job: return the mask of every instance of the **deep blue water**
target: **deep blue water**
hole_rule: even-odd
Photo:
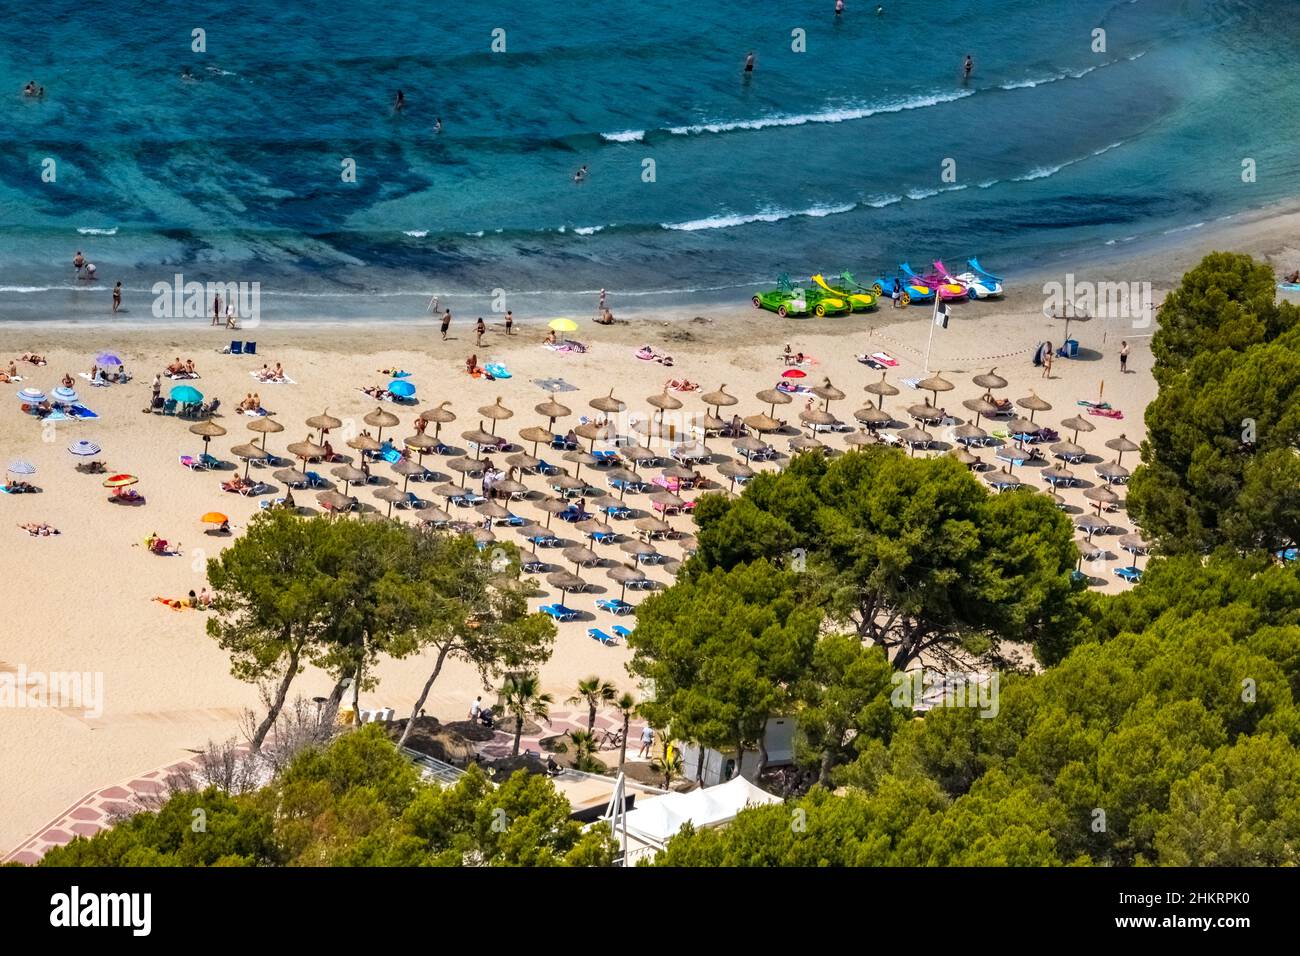
[[[121,0],[93,11],[64,2],[10,6],[0,27],[0,317],[20,315],[35,300],[50,319],[80,314],[87,295],[71,292],[71,253],[82,247],[108,284],[122,278],[132,299],[179,271],[188,279],[261,282],[263,301],[318,314],[423,314],[416,294],[440,293],[467,310],[487,311],[492,289],[506,289],[520,311],[568,309],[608,286],[618,306],[688,298],[743,301],[751,284],[823,270],[871,274],[898,263],[979,256],[993,270],[1010,274],[1080,252],[1188,228],[1300,193],[1300,93],[1294,80],[1298,5],[1280,0],[886,0],[884,16],[858,0],[837,20],[831,2],[616,2],[440,3]],[[192,29],[205,29],[207,53],[190,52]],[[40,101],[20,94],[29,78],[47,88]],[[1256,160],[1258,181],[1242,183],[1242,159]],[[341,180],[343,159],[356,161],[357,182]],[[40,179],[46,157],[57,162],[55,183]],[[806,31],[806,53],[791,50],[794,29]],[[1106,52],[1091,50],[1096,27],[1106,30]],[[494,29],[503,28],[506,52],[491,52]],[[740,70],[748,49],[757,54],[752,78]],[[965,54],[976,60],[969,84],[960,79]],[[408,99],[400,115],[391,106],[399,87]],[[956,181],[942,179],[944,160],[955,162]],[[571,174],[585,163],[591,177],[576,185]]]

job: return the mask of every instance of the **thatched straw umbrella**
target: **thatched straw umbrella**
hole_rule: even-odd
[[[479,413],[492,421],[491,432],[492,436],[495,437],[495,425],[497,421],[511,418],[514,414],[513,410],[506,407],[502,404],[501,397],[497,396],[493,404],[480,407],[478,410]]]
[[[895,396],[899,394],[898,388],[886,382],[886,373],[882,372],[880,381],[868,383],[864,390],[871,394],[878,395],[878,408],[883,408],[883,398],[886,396]]]
[[[308,460],[317,459],[324,455],[325,450],[322,446],[309,441],[300,441],[288,444],[287,450],[296,457],[300,458],[303,462],[302,469],[305,473]]]
[[[1127,439],[1126,435],[1122,434],[1117,438],[1109,440],[1105,443],[1106,447],[1117,452],[1118,456],[1116,460],[1116,464],[1122,463],[1122,456],[1124,452],[1139,451],[1141,446],[1131,440]]]
[[[212,438],[224,436],[228,432],[224,427],[216,423],[209,418],[190,425],[188,430],[192,433],[202,437],[204,444],[204,454],[208,453],[209,442]]]
[[[311,428],[320,430],[320,440],[323,444],[323,436],[325,431],[341,427],[343,423],[342,420],[328,414],[327,410],[321,414],[313,416],[307,419],[305,423]]]
[[[607,577],[621,585],[620,600],[625,600],[626,590],[629,583],[645,581],[647,576],[642,570],[621,564],[607,570]]]
[[[247,428],[251,431],[262,434],[260,447],[265,451],[266,436],[271,433],[278,433],[284,431],[284,426],[277,421],[269,417],[264,416],[255,419],[247,424]]]
[[[406,499],[406,494],[394,485],[387,485],[378,489],[373,493],[375,497],[388,503],[387,517],[391,517],[394,504],[398,502]]]
[[[925,390],[931,391],[934,397],[932,403],[937,405],[937,393],[940,391],[947,391],[951,390],[955,387],[953,383],[936,374],[920,381],[918,384],[918,388]]]
[[[418,417],[426,422],[435,424],[435,438],[439,435],[442,424],[449,423],[456,420],[456,415],[449,409],[450,401],[443,401],[437,406],[424,410]]]
[[[252,460],[266,460],[272,456],[254,443],[244,443],[231,447],[231,453],[245,460],[245,471],[244,478],[247,479]]]
[[[1095,430],[1095,425],[1087,419],[1081,416],[1073,416],[1066,419],[1061,422],[1062,427],[1073,430],[1074,434],[1072,438],[1072,442],[1077,442],[1079,432],[1089,433]]]
[[[350,465],[342,465],[331,469],[330,473],[337,478],[345,482],[344,494],[348,494],[350,483],[355,482],[366,482],[368,475],[362,470]]]
[[[778,404],[788,404],[793,401],[792,397],[787,393],[778,389],[773,388],[760,390],[756,394],[756,398],[760,401],[769,405],[769,417],[774,415],[775,406]]]
[[[822,385],[811,388],[812,393],[824,401],[823,408],[828,410],[830,401],[838,401],[846,398],[846,393],[837,388],[833,385],[827,376],[823,381]]]
[[[378,437],[381,441],[383,428],[394,427],[400,423],[397,416],[391,412],[380,407],[363,417],[363,423],[378,428]]]

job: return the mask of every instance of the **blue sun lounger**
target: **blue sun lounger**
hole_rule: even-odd
[[[1114,574],[1124,580],[1131,583],[1136,583],[1140,582],[1143,572],[1130,566],[1114,568]]]
[[[551,605],[544,605],[539,609],[544,613],[558,621],[565,622],[576,620],[579,616],[577,612],[560,604],[555,604]]]
[[[588,636],[606,646],[613,646],[617,644],[617,639],[598,628],[593,627],[587,630]]]
[[[633,605],[620,599],[614,599],[601,599],[597,600],[596,605],[598,608],[609,612],[616,615],[632,614],[636,611]]]
[[[305,474],[305,478],[309,487],[319,487],[327,483],[325,479],[317,473],[313,471],[307,471]]]
[[[632,630],[620,624],[615,624],[610,629],[618,636],[625,640],[626,640],[632,635]]]
[[[549,532],[544,532],[526,539],[535,546],[544,548],[551,547],[558,547],[560,544],[560,539]]]

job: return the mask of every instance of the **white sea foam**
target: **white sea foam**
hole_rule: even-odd
[[[1132,62],[1145,55],[1146,50],[1120,59],[1112,60],[1097,64],[1078,70],[1068,70],[1049,75],[1026,79],[1010,81],[999,85],[999,89],[1011,91],[1019,89],[1032,88],[1069,79],[1080,79],[1097,70],[1122,62]]]
[[[639,142],[643,140],[646,130],[625,130],[623,131],[601,133],[601,138],[610,142]]]
[[[575,227],[574,232],[579,235],[588,236],[602,231],[605,227],[600,225],[595,226],[585,227]]]
[[[876,115],[930,107],[954,101],[974,94],[974,90],[967,89],[949,93],[937,93],[913,97],[895,102],[867,106],[831,108],[813,113],[775,115],[748,120],[721,120],[705,123],[673,127],[667,131],[674,135],[696,135],[706,133],[721,133],[739,130],[759,130],[767,128],[797,126],[812,123],[839,123],[864,119]]]
[[[425,238],[428,234],[428,230],[408,230],[403,233],[404,235],[415,238]]]
[[[662,228],[683,231],[692,231],[730,228],[759,222],[772,223],[796,217],[806,217],[819,218],[848,212],[856,208],[856,202],[842,205],[830,206],[819,205],[800,210],[793,210],[777,208],[746,214],[725,214],[678,223],[661,223]]]
[[[105,228],[87,227],[77,227],[77,233],[84,235],[107,236],[112,236],[116,235],[118,231],[118,227]]]

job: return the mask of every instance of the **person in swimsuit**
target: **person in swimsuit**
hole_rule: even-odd
[[[755,61],[755,55],[751,50],[747,55],[744,67],[744,71],[747,75],[754,71]]]
[[[447,335],[451,320],[451,313],[449,309],[444,312],[441,322],[441,336],[444,341],[447,339]]]
[[[971,56],[967,54],[963,69],[964,75],[963,80],[968,80],[973,69],[973,60]]]
[[[513,319],[513,315],[511,310],[507,310],[505,318],[505,329],[507,335],[512,335]]]
[[[396,111],[401,111],[405,105],[405,100],[404,93],[400,88],[396,94],[393,108]]]
[[[112,312],[116,313],[120,310],[122,295],[122,285],[120,281],[118,281],[113,289],[112,298]]]

